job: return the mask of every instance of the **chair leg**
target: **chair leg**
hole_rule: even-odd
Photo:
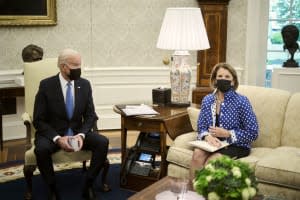
[[[111,189],[107,183],[107,178],[108,172],[110,165],[109,161],[110,160],[106,159],[104,164],[103,167],[101,182],[102,185],[100,186],[102,191],[105,192],[107,192],[111,190]]]
[[[31,200],[32,198],[32,181],[33,173],[36,169],[36,165],[24,165],[23,169],[23,173],[25,178],[26,184],[26,189],[24,197],[25,200]]]
[[[83,172],[87,171],[86,160],[82,162],[83,164]]]

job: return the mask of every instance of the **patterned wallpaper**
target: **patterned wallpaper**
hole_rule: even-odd
[[[247,9],[247,0],[231,0],[229,4],[228,11],[227,41],[227,45],[226,58],[227,62],[231,64],[233,67],[237,67],[242,68],[245,66],[245,59],[246,43]]]
[[[120,1],[114,0],[57,0],[57,5],[58,25],[54,26],[50,26],[28,27],[24,26],[16,27],[0,27],[0,70],[9,69],[21,69],[22,65],[21,52],[23,47],[31,43],[44,47],[45,57],[56,57],[59,51],[64,48],[70,47],[75,49],[82,53],[85,66],[93,67],[106,66],[156,66],[161,65],[162,58],[171,54],[173,52],[156,49],[156,43],[164,14],[167,7],[195,7],[198,5],[196,0],[124,0]],[[191,61],[195,66],[196,62],[196,54],[192,53]]]

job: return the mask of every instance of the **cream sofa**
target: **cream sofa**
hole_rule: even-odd
[[[268,195],[277,196],[287,199],[300,199],[300,93],[296,93],[292,94],[284,90],[274,89],[252,86],[240,86],[238,92],[247,96],[249,99],[257,116],[260,128],[259,137],[253,144],[251,154],[247,157],[241,159],[251,165],[255,170],[255,174],[259,181],[259,193]],[[200,110],[194,107],[189,107],[188,111],[193,131],[179,136],[174,140],[170,147],[167,155],[168,167],[168,175],[178,177],[188,177],[190,164],[192,156],[193,148],[188,145],[188,141],[195,140],[197,133],[197,121]]]

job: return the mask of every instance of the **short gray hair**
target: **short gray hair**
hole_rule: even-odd
[[[80,55],[79,52],[78,52],[75,50],[68,48],[63,50],[59,53],[58,60],[58,66],[59,68],[61,64],[65,64],[67,59],[71,56],[78,55]]]

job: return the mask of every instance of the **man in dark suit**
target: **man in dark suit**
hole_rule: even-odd
[[[38,167],[42,176],[49,188],[48,199],[60,199],[56,186],[53,165],[51,155],[61,149],[67,152],[82,150],[88,150],[92,151],[91,163],[87,173],[82,195],[86,199],[97,199],[93,187],[93,183],[106,159],[108,147],[108,139],[101,135],[91,131],[95,123],[98,119],[94,109],[91,86],[88,80],[80,78],[81,72],[81,57],[79,53],[71,49],[65,49],[60,54],[58,58],[58,66],[61,72],[54,76],[45,79],[40,82],[40,86],[35,99],[33,119],[33,124],[36,129],[35,152]],[[73,147],[71,140],[76,142]]]

